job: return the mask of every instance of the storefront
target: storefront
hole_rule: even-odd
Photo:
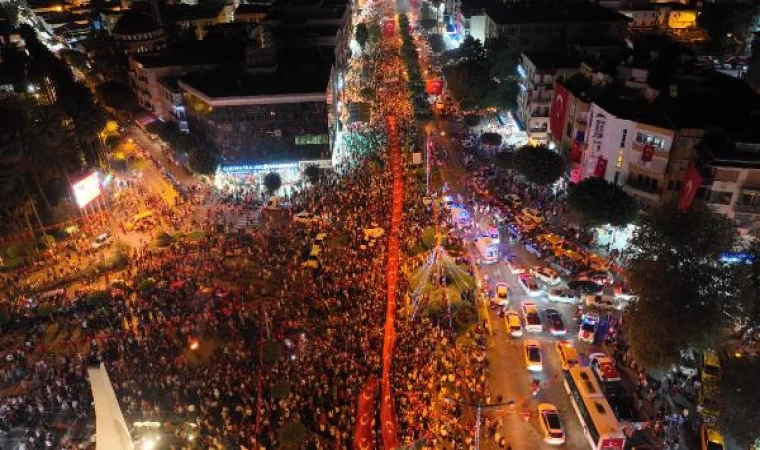
[[[324,160],[323,159],[276,163],[248,164],[226,164],[218,166],[214,179],[214,184],[217,189],[225,191],[251,191],[255,193],[264,192],[263,180],[267,174],[273,172],[279,174],[282,182],[281,194],[288,195],[297,190],[303,185],[305,169],[309,166],[313,165],[325,170],[332,170],[332,163],[330,159]]]

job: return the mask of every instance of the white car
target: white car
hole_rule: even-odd
[[[542,357],[539,342],[535,340],[526,340],[523,345],[524,349],[524,356],[526,367],[528,371],[535,372],[542,371],[543,368],[542,363]]]
[[[589,355],[589,365],[592,369],[592,370],[601,382],[612,382],[621,381],[620,375],[613,360],[607,355],[603,353],[593,353]]]
[[[514,275],[518,275],[526,273],[526,267],[523,265],[516,262],[516,258],[510,256],[507,260],[507,265],[510,272]]]
[[[297,223],[306,224],[319,221],[318,217],[306,211],[303,211],[298,213],[293,216],[293,221]]]
[[[522,324],[520,319],[518,313],[512,310],[507,310],[504,315],[505,326],[509,333],[510,337],[522,337],[523,333]]]
[[[541,295],[542,292],[536,280],[533,276],[526,274],[522,274],[518,276],[518,282],[525,292],[529,296],[533,297]]]
[[[109,233],[103,233],[98,236],[94,240],[91,245],[91,250],[97,250],[101,248],[109,246],[113,243],[113,239]]]
[[[538,418],[541,429],[544,435],[544,442],[551,445],[561,445],[565,443],[565,436],[560,419],[557,408],[553,405],[547,403],[543,403],[537,406],[538,412]]]
[[[543,331],[543,327],[539,313],[538,307],[534,302],[530,301],[522,301],[521,306],[522,312],[525,323],[525,327],[526,331],[539,333]]]
[[[613,296],[600,295],[588,295],[584,298],[584,302],[587,306],[602,310],[612,310],[618,308],[618,303]]]
[[[547,296],[550,301],[564,303],[576,303],[580,301],[579,295],[577,291],[571,289],[561,288],[554,288],[549,290]]]
[[[509,305],[509,300],[508,296],[509,288],[506,283],[499,283],[496,285],[496,289],[494,301],[495,303],[503,308],[507,308]]]
[[[559,284],[561,280],[558,273],[554,270],[550,268],[541,266],[534,266],[530,271],[531,275],[543,282],[550,285],[554,285]]]

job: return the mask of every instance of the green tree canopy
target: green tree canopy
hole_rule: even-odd
[[[281,176],[276,172],[271,172],[266,174],[264,178],[263,183],[268,193],[272,195],[278,190],[279,190],[282,184]]]
[[[501,134],[497,133],[490,132],[486,132],[481,135],[480,140],[482,144],[487,145],[494,146],[498,146],[502,144],[503,138]]]
[[[355,38],[360,47],[364,51],[365,47],[369,40],[369,30],[367,24],[362,22],[356,26],[355,33]]]
[[[534,147],[530,146],[524,146],[517,150],[514,156],[514,168],[519,172],[530,182],[538,186],[546,186],[550,185],[558,180],[564,171],[565,167],[565,163],[563,159],[560,155],[543,145]]]
[[[724,433],[736,440],[739,448],[750,448],[752,443],[760,436],[760,423],[757,419],[757,402],[760,397],[760,358],[748,358],[731,358],[723,361],[719,401],[720,410],[719,425]]]
[[[437,33],[435,34],[431,34],[428,38],[428,42],[432,51],[437,54],[443,52],[445,49],[445,43],[442,35]]]
[[[734,247],[737,232],[730,220],[713,212],[705,205],[697,203],[687,213],[678,212],[675,205],[669,203],[650,210],[636,221],[638,226],[630,240],[628,252],[629,260],[627,273],[630,286],[639,298],[626,312],[627,322],[633,324],[628,331],[629,344],[636,359],[646,366],[663,367],[678,361],[681,351],[690,348],[712,348],[716,338],[728,322],[725,312],[726,305],[730,304],[733,291],[729,269],[719,262],[719,254]]]
[[[279,442],[280,446],[280,450],[298,450],[302,447],[307,437],[308,433],[307,429],[301,422],[296,420],[296,421],[287,422],[281,427],[278,433]]]
[[[585,180],[570,188],[567,200],[569,206],[582,214],[585,223],[590,226],[609,224],[616,226],[624,226],[634,221],[638,210],[637,202],[618,186],[608,182],[602,178],[593,177]]]
[[[321,176],[321,169],[314,164],[308,164],[304,170],[304,174],[307,178],[311,184],[316,184]]]

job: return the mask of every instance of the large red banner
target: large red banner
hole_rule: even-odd
[[[559,142],[562,138],[568,100],[568,91],[557,81],[554,88],[554,98],[551,106],[550,129],[551,138]]]
[[[650,145],[644,145],[642,152],[641,161],[644,162],[648,162],[652,160],[654,152],[654,146]]]
[[[702,178],[694,162],[690,162],[685,175],[679,197],[678,208],[679,211],[683,212],[687,211],[696,195],[702,181]]]
[[[607,164],[607,160],[603,157],[599,157],[597,160],[594,170],[593,176],[598,177],[604,177],[606,173]]]
[[[443,84],[444,86],[443,80],[439,79],[431,79],[426,82],[426,93],[430,95],[441,95],[443,90]]]
[[[574,141],[571,145],[571,161],[575,163],[580,163],[583,155],[583,152],[582,143],[580,142]]]
[[[387,19],[383,24],[383,33],[386,38],[391,38],[394,36],[396,23],[394,19]]]
[[[357,420],[354,439],[354,449],[359,450],[370,450],[374,449],[374,441],[372,435],[372,423],[376,408],[377,386],[377,380],[374,376],[370,376],[366,382],[360,394],[357,407]]]

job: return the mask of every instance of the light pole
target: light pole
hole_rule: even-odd
[[[476,450],[480,450],[481,421],[482,411],[485,410],[495,410],[513,406],[517,404],[513,399],[506,402],[493,404],[488,404],[484,405],[480,403],[471,403],[466,401],[454,399],[450,397],[445,397],[444,400],[449,403],[457,403],[475,409],[476,415],[475,443],[474,445]]]

